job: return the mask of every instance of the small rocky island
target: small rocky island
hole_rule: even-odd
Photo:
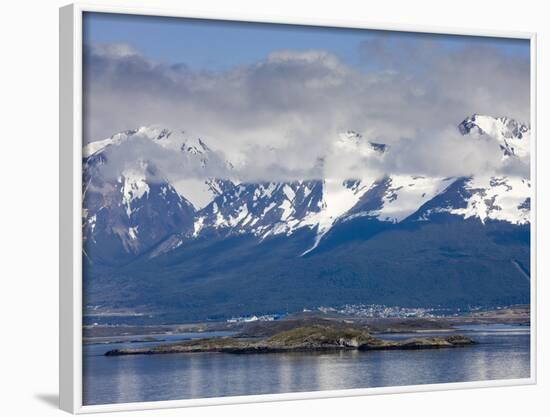
[[[474,344],[474,340],[462,335],[456,335],[437,337],[422,337],[403,340],[385,340],[372,336],[367,329],[356,326],[337,324],[315,324],[282,331],[268,337],[256,338],[220,337],[189,340],[175,343],[158,345],[150,347],[116,349],[106,352],[105,356],[112,356],[146,354],[189,353],[198,352],[211,352],[241,354],[248,353],[302,352],[313,351],[364,350],[419,349],[461,347]]]

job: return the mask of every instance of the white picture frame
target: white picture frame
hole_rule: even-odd
[[[471,30],[462,30],[456,28],[382,24],[358,21],[309,21],[301,19],[280,19],[276,17],[259,15],[200,15],[187,13],[183,10],[164,10],[149,8],[100,6],[77,3],[60,8],[60,149],[60,235],[59,320],[60,330],[59,351],[60,406],[63,410],[77,414],[113,411],[139,410],[229,404],[335,397],[345,397],[397,393],[536,384],[536,323],[537,299],[536,242],[537,198],[535,190],[531,205],[531,378],[519,379],[453,383],[297,393],[163,401],[98,405],[82,405],[82,227],[81,223],[82,201],[81,187],[82,165],[82,18],[84,12],[130,14],[255,22],[324,26],[346,28],[370,29],[526,39],[530,41],[531,61],[531,115],[532,145],[531,181],[536,191],[536,33]]]

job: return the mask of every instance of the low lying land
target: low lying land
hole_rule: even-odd
[[[83,330],[83,343],[88,344],[101,344],[143,342],[166,342],[165,337],[178,334],[220,332],[230,332],[235,337],[224,341],[225,344],[231,344],[237,349],[252,349],[252,343],[249,339],[253,339],[255,344],[253,349],[260,350],[259,341],[265,342],[275,335],[303,327],[324,326],[343,328],[352,328],[368,332],[369,336],[400,333],[439,333],[458,332],[457,327],[462,325],[489,324],[530,325],[530,306],[514,306],[506,308],[484,311],[469,312],[459,315],[436,317],[365,317],[334,312],[307,312],[288,315],[281,319],[272,321],[228,322],[210,322],[167,325],[123,325],[111,326],[105,325],[85,326]],[[197,346],[204,342],[197,342]]]
[[[261,353],[313,351],[348,350],[376,350],[446,348],[464,346],[474,344],[473,339],[460,335],[441,337],[414,338],[401,341],[382,340],[371,335],[368,330],[359,327],[339,324],[330,325],[314,325],[296,328],[280,332],[272,336],[253,340],[233,337],[222,337],[190,340],[176,343],[159,345],[152,347],[116,349],[105,352],[106,356],[146,354],[187,353],[198,352],[241,353]]]

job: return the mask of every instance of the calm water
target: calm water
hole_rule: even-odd
[[[111,349],[130,346],[134,347],[148,345],[148,343],[94,345],[84,346],[84,404],[98,404],[260,394],[281,393],[454,382],[522,378],[528,378],[530,371],[530,327],[498,325],[494,326],[475,325],[462,327],[460,332],[473,338],[480,344],[463,348],[432,350],[362,352],[352,351],[322,354],[302,353],[233,355],[208,353],[122,356],[116,357],[106,357],[102,354]],[[180,338],[206,337],[204,333],[199,336],[195,334],[172,336],[171,339]],[[384,335],[386,339],[405,338],[414,335]]]

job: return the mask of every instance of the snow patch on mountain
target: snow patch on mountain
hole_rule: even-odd
[[[181,179],[174,182],[173,185],[177,192],[191,202],[196,209],[201,209],[207,205],[218,195],[223,191],[218,188],[214,182],[214,180],[208,180],[193,178],[186,179]]]
[[[387,221],[397,223],[405,219],[417,210],[423,204],[442,192],[456,178],[434,178],[419,176],[395,175],[390,177],[390,184],[383,198],[383,205],[379,210],[368,213],[382,221]]]
[[[202,140],[183,131],[172,130],[156,125],[150,126],[142,126],[136,129],[123,131],[103,140],[91,142],[84,146],[83,151],[83,157],[87,157],[107,149],[111,146],[116,146],[133,139],[147,139],[153,141],[163,147],[169,149],[186,152],[196,155],[211,151]]]
[[[132,202],[137,199],[141,199],[145,195],[149,193],[150,189],[147,180],[147,173],[146,173],[148,166],[145,161],[138,161],[137,166],[123,170],[119,179],[118,182],[122,184],[122,202],[126,208],[126,212],[129,218],[132,213]]]
[[[118,133],[114,135],[109,138],[102,140],[95,141],[88,144],[83,147],[83,157],[86,158],[103,150],[109,146],[113,145],[117,145],[122,143],[129,139],[137,130],[129,130],[127,131]]]
[[[179,194],[192,203],[196,209],[201,209],[211,202],[216,196],[224,192],[224,183],[230,180],[219,180],[206,176],[207,168],[218,172],[231,171],[233,165],[228,161],[224,160],[223,156],[211,150],[201,138],[192,135],[182,130],[171,130],[154,125],[118,133],[109,138],[89,143],[83,149],[83,155],[85,159],[94,155],[98,160],[100,156],[107,155],[108,151],[120,146],[128,146],[130,150],[141,141],[146,141],[177,156],[168,162],[174,166],[175,161],[181,165],[182,169],[195,167],[195,174],[185,178],[177,178],[170,181]],[[140,162],[128,160],[129,164]],[[132,153],[128,152],[128,158],[132,158]],[[201,175],[204,169],[205,174]]]
[[[369,189],[371,182],[358,180],[352,181],[342,181],[328,179],[322,182],[322,192],[321,209],[306,216],[301,224],[312,228],[317,227],[317,232],[313,246],[303,253],[303,255],[315,249],[323,237],[330,229],[338,219],[354,207],[358,202],[363,194]]]
[[[527,125],[505,117],[499,117],[497,118],[489,116],[475,114],[464,120],[459,126],[460,132],[465,135],[469,134],[473,131],[482,135],[487,135],[498,142],[503,152],[503,160],[513,156],[528,162],[531,146],[530,139],[530,129]]]
[[[484,177],[486,178],[475,177],[467,181],[465,188],[473,194],[467,202],[467,207],[449,210],[450,213],[462,216],[465,218],[477,217],[483,222],[489,220],[499,220],[509,222],[515,224],[528,224],[530,221],[530,202],[531,188],[530,181],[521,178],[507,177]]]
[[[323,238],[338,223],[361,217],[383,222],[429,221],[434,214],[443,213],[467,218],[479,218],[482,222],[496,220],[519,224],[529,224],[531,191],[529,179],[507,176],[446,178],[417,175],[382,173],[380,169],[393,148],[368,140],[356,132],[348,131],[336,137],[327,154],[320,157],[323,178],[313,180],[245,182],[233,177],[232,164],[210,148],[203,139],[180,131],[151,126],[120,133],[104,140],[88,144],[84,149],[84,197],[90,193],[83,216],[83,226],[88,237],[95,241],[96,236],[109,243],[117,235],[127,251],[138,253],[154,243],[155,248],[149,256],[155,256],[177,247],[186,241],[213,233],[221,236],[251,234],[262,240],[279,235],[290,235],[304,227],[315,232],[314,243],[304,254],[316,248]],[[530,130],[527,126],[507,118],[473,115],[459,125],[460,132],[470,140],[477,140],[482,134],[489,141],[495,141],[495,151],[501,150],[503,164],[522,159],[529,163],[530,151]],[[179,156],[175,161],[185,167],[192,165],[199,175],[171,180],[165,175],[163,168],[144,158],[132,161],[137,152],[125,152],[135,145],[140,146],[145,141]],[[109,149],[118,149],[117,157],[128,157],[114,181],[102,176],[111,155]],[[353,157],[357,170],[352,173],[339,171],[339,162]],[[221,165],[223,176],[215,177],[206,175],[212,165]],[[151,221],[151,212],[159,217]],[[160,233],[157,224],[162,224]]]

